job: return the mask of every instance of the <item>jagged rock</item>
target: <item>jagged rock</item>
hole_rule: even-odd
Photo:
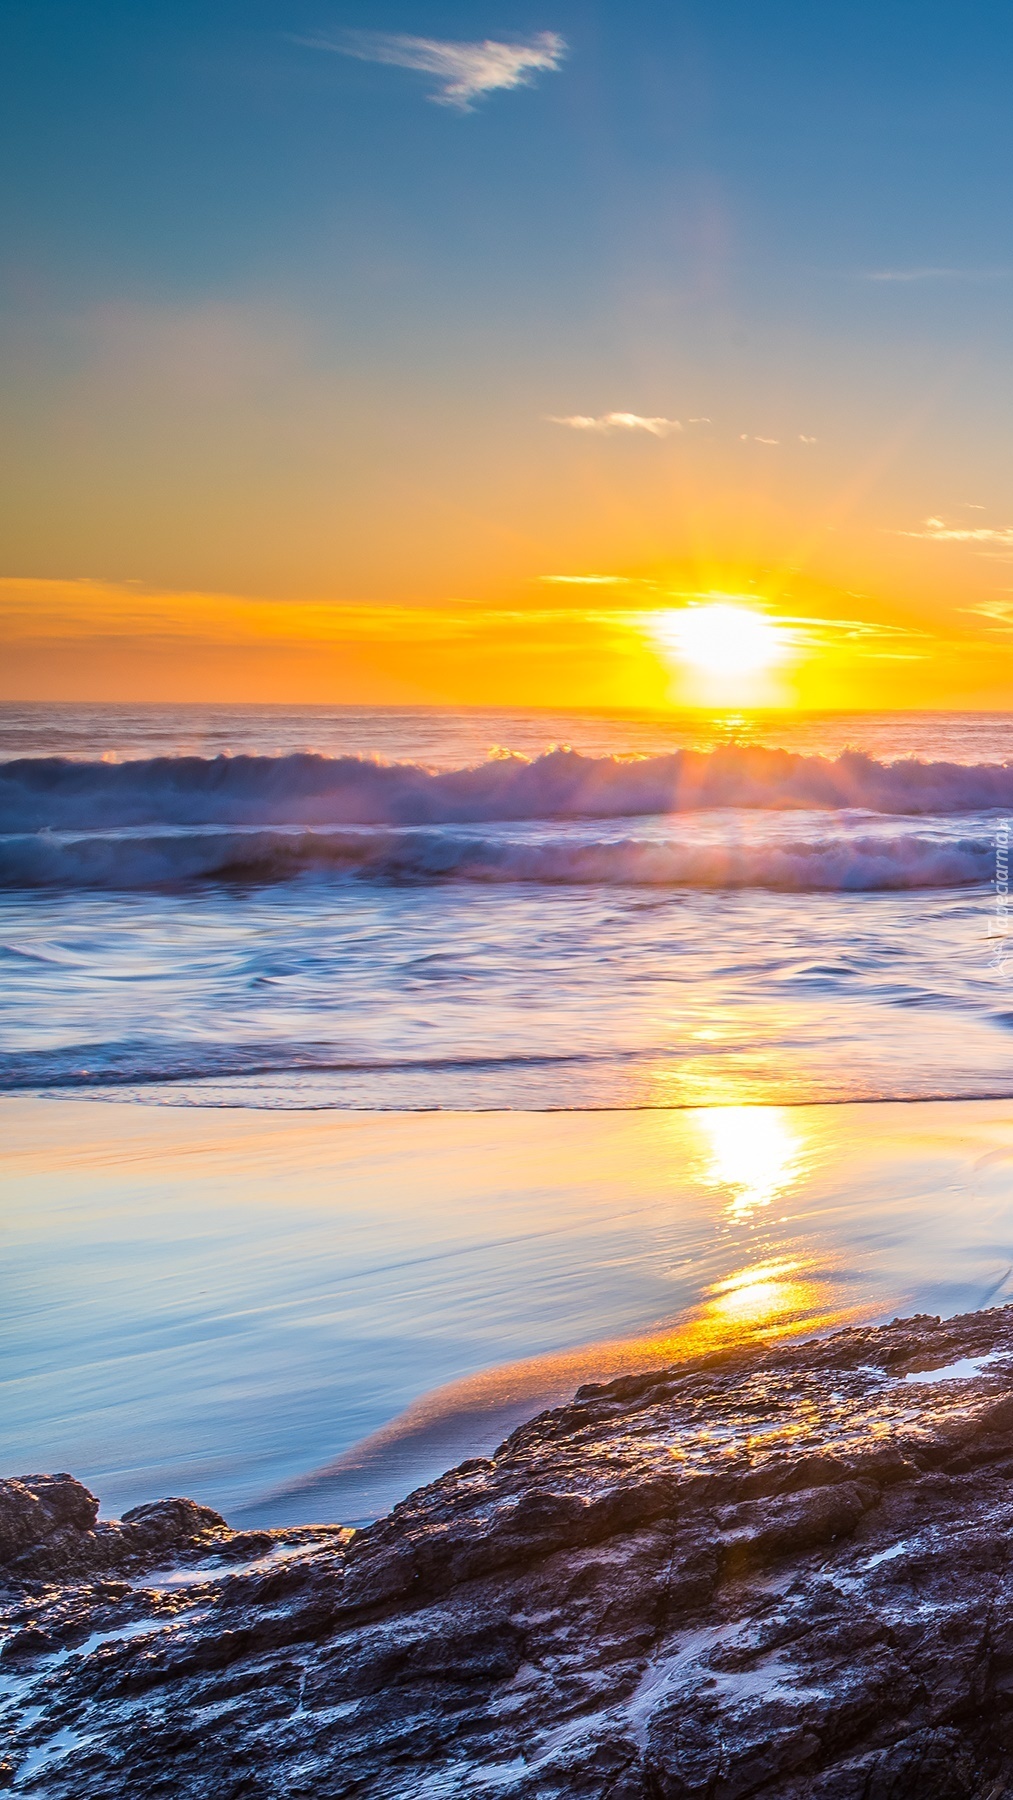
[[[0,1564],[7,1564],[25,1553],[39,1547],[59,1531],[67,1530],[85,1533],[92,1530],[98,1515],[99,1501],[69,1474],[28,1476],[0,1481]]]
[[[81,1577],[97,1571],[134,1571],[169,1552],[207,1548],[220,1539],[235,1539],[221,1514],[187,1499],[171,1498],[133,1508],[121,1521],[98,1523],[99,1500],[69,1474],[27,1476],[0,1481],[0,1575],[11,1572],[23,1578]]]
[[[199,1537],[202,1533],[228,1527],[223,1516],[212,1509],[185,1498],[169,1498],[164,1500],[138,1505],[123,1514],[122,1525],[132,1527],[132,1540],[160,1548]]]
[[[416,1800],[748,1800],[999,1800],[1013,1793],[1013,1310],[949,1320],[914,1319],[798,1345],[723,1355],[581,1391],[573,1402],[521,1426],[492,1457],[463,1464],[360,1533],[329,1526],[233,1534],[217,1514],[184,1500],[161,1501],[101,1525],[93,1497],[68,1476],[0,1482],[0,1668],[9,1740],[0,1752],[0,1785],[56,1800]],[[986,1358],[970,1379],[907,1380],[945,1364]],[[150,1585],[167,1563],[187,1571],[180,1586]]]

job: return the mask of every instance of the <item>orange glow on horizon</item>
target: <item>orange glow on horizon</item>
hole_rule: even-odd
[[[565,709],[776,708],[861,710],[1007,706],[1013,689],[1013,627],[1003,614],[961,623],[960,631],[935,631],[873,604],[798,580],[790,592],[746,594],[747,585],[690,589],[668,576],[593,576],[554,586],[552,606],[529,593],[512,603],[411,604],[151,590],[134,583],[0,579],[0,639],[5,645],[0,699],[523,706]]]

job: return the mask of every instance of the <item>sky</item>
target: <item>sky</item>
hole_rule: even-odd
[[[2,0],[0,26],[0,698],[447,702],[660,706],[734,699],[812,706],[1005,706],[1013,702],[1013,16],[997,5],[801,0],[525,0],[519,5],[239,0]],[[682,611],[710,605],[760,611],[778,633],[779,654],[751,687],[718,689],[683,654]]]

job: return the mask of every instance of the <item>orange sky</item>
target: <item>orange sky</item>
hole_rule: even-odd
[[[793,0],[775,16],[746,5],[609,7],[531,25],[550,39],[487,45],[490,20],[468,0],[452,0],[424,63],[466,73],[448,88],[380,30],[375,60],[266,3],[138,8],[120,0],[103,8],[16,8],[3,42],[15,77],[1,129],[13,178],[0,197],[0,697],[663,706],[708,698],[646,618],[718,594],[784,619],[792,650],[765,699],[824,707],[1013,707],[1013,509],[1008,500],[1011,389],[1008,44],[1005,33],[955,35],[943,15],[921,18],[915,40],[899,14],[864,4],[841,18]]]
[[[867,416],[857,418],[846,367],[818,402],[789,386],[747,404],[720,393],[709,417],[676,418],[671,369],[656,386],[669,405],[659,414],[547,414],[548,374],[527,375],[523,392],[484,388],[478,401],[458,372],[439,390],[423,369],[402,377],[331,366],[306,321],[263,307],[99,306],[72,322],[73,369],[46,359],[53,320],[27,325],[10,404],[24,434],[8,459],[0,587],[0,698],[512,703],[552,706],[656,706],[709,701],[693,675],[660,650],[648,617],[717,593],[790,621],[794,650],[767,702],[819,707],[1005,707],[1013,703],[1013,531],[1005,524],[996,442],[970,445],[967,418],[980,403],[987,372],[951,368],[945,381],[896,390],[883,363],[865,372]]]
[[[1004,707],[1013,699],[1013,634],[1001,599],[989,612],[942,605],[920,610],[822,586],[792,574],[719,586],[695,584],[684,574],[532,581],[510,602],[370,602],[158,590],[134,582],[0,579],[0,629],[4,642],[0,696],[11,699],[505,704],[564,706],[778,705],[821,708]],[[751,607],[778,625],[786,647],[783,662],[762,680],[732,677],[710,680],[683,659],[672,623],[685,607],[716,602]]]

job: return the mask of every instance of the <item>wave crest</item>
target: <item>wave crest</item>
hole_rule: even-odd
[[[1013,764],[965,764],[907,759],[885,763],[851,749],[833,759],[759,747],[724,747],[709,751],[679,750],[669,755],[639,758],[595,757],[559,748],[532,759],[507,754],[461,770],[436,770],[422,765],[303,753],[278,756],[163,757],[117,763],[29,757],[0,764],[0,833],[167,825],[426,825],[649,815],[725,807],[859,809],[888,814],[956,814],[1013,807]]]
[[[551,840],[531,842],[445,831],[323,831],[267,828],[254,831],[155,832],[128,837],[104,833],[62,837],[47,833],[9,838],[0,847],[0,884],[10,887],[152,888],[196,881],[275,882],[309,874],[427,884],[449,880],[492,884],[523,883],[714,889],[758,887],[794,892],[894,890],[973,885],[990,878],[994,847],[984,838],[945,840],[926,834],[805,837],[774,843],[693,843],[632,837],[597,841]]]

